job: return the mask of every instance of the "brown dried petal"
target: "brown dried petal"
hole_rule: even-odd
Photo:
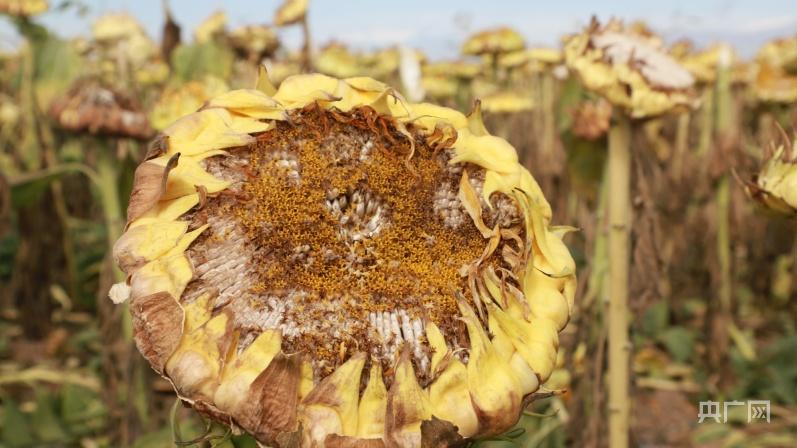
[[[385,432],[388,446],[395,447],[402,447],[410,444],[415,447],[417,441],[408,429],[413,425],[421,422],[429,416],[425,414],[423,392],[417,383],[410,359],[410,350],[405,346],[401,354],[396,367],[396,373],[393,384],[388,392],[387,406],[385,422]]]
[[[324,444],[326,448],[384,448],[385,446],[384,442],[380,439],[364,439],[346,436],[342,436],[335,434],[331,434],[326,437]]]
[[[165,167],[152,162],[145,162],[138,166],[135,172],[133,186],[127,212],[127,224],[128,224],[141,216],[153,207],[158,201],[165,191],[169,172],[178,164],[180,154],[178,153],[169,159]]]
[[[235,412],[235,416],[240,425],[253,434],[258,440],[275,441],[279,434],[297,431],[297,407],[299,396],[299,383],[301,371],[301,358],[297,356],[289,356],[279,353],[262,373],[254,380],[249,389],[249,399]]]
[[[178,303],[169,293],[160,292],[142,297],[134,297],[131,302],[131,309],[134,337],[138,349],[158,373],[162,373],[165,363],[178,347],[181,339],[184,314],[182,309]]]
[[[443,448],[463,446],[466,444],[465,439],[458,433],[458,429],[455,425],[448,421],[439,419],[433,416],[430,420],[426,420],[421,423],[421,433],[422,439],[421,446],[425,448]]]

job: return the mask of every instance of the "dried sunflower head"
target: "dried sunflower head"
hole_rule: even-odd
[[[198,25],[194,32],[194,38],[197,43],[204,43],[213,41],[219,37],[224,35],[227,26],[228,18],[225,12],[220,9],[209,16]]]
[[[31,17],[46,12],[49,8],[49,2],[46,0],[0,0],[0,13],[8,14],[13,16],[22,17]]]
[[[440,100],[454,98],[457,94],[460,88],[460,81],[453,77],[442,75],[427,75],[423,74],[421,78],[421,84],[426,96],[432,98]]]
[[[659,115],[678,107],[693,106],[694,100],[691,90],[694,83],[694,77],[662,49],[660,40],[647,34],[638,34],[618,21],[612,21],[603,27],[594,19],[583,33],[568,37],[565,44],[565,59],[569,69],[577,73],[585,87],[604,96],[614,105],[625,109],[632,118],[641,118]]]
[[[148,120],[140,105],[136,99],[92,79],[80,79],[73,84],[64,96],[54,101],[50,108],[50,115],[62,129],[75,133],[82,133],[99,136],[124,137],[145,140],[151,138],[153,133]]]
[[[422,68],[423,75],[428,76],[443,76],[464,79],[472,79],[479,75],[482,69],[480,65],[468,62],[466,61],[457,60],[453,61],[443,61],[424,64]]]
[[[498,61],[499,66],[507,68],[512,68],[532,66],[532,71],[540,71],[546,68],[552,67],[561,63],[563,59],[562,51],[554,48],[540,47],[519,50],[500,55]]]
[[[526,46],[522,35],[513,29],[508,27],[500,27],[479,32],[468,38],[462,47],[462,53],[468,55],[500,54],[520,50]]]
[[[298,23],[305,19],[307,11],[309,0],[285,0],[275,13],[274,22],[277,26],[284,26]]]
[[[597,100],[591,100],[583,101],[574,108],[572,112],[572,133],[580,138],[588,140],[596,140],[607,134],[610,126],[612,107],[609,102],[602,98]]]
[[[232,47],[242,56],[250,61],[258,62],[275,52],[280,44],[276,34],[271,28],[263,25],[247,25],[232,30],[229,34],[229,41]]]
[[[149,37],[140,22],[128,14],[107,14],[98,18],[92,25],[92,36],[98,47],[105,50],[104,59],[112,65],[117,65],[117,59],[121,55],[132,64],[133,68],[140,68],[148,61],[160,54],[157,45]]]
[[[295,53],[276,60],[270,60],[268,63],[268,72],[270,80],[277,84],[277,85],[290,76],[296,75],[302,72],[302,69],[299,56]]]
[[[395,73],[399,70],[400,62],[400,52],[398,47],[391,47],[378,50],[371,53],[361,55],[362,61],[366,68],[366,74],[371,77],[378,79],[384,79]],[[414,50],[407,49],[408,54],[415,58],[419,62],[423,60],[424,56],[422,52]]]
[[[496,113],[517,113],[531,110],[535,107],[530,92],[522,92],[515,90],[502,89],[481,97],[482,108],[487,112]]]
[[[747,193],[754,199],[766,207],[781,214],[792,216],[797,216],[797,139],[795,139],[790,149],[785,145],[780,146],[770,154],[758,175],[745,185]]]
[[[693,75],[697,82],[704,84],[710,84],[716,81],[718,67],[731,67],[735,58],[732,49],[725,44],[716,44],[702,51],[696,52],[689,52],[678,58],[679,63]]]
[[[322,48],[314,58],[314,67],[320,72],[329,75],[343,78],[362,75],[364,70],[361,59],[358,54],[351,52],[344,44],[337,42],[331,42]]]
[[[575,289],[574,262],[561,238],[570,229],[550,226],[551,210],[534,178],[518,162],[516,151],[504,140],[486,132],[478,106],[469,116],[431,104],[409,104],[388,86],[369,78],[337,79],[317,74],[291,76],[277,89],[261,80],[258,90],[234,90],[212,99],[203,109],[174,123],[156,140],[146,160],[136,169],[126,231],[114,248],[115,259],[128,276],[136,343],[153,368],[171,381],[180,397],[199,411],[274,446],[377,446],[418,447],[503,432],[517,422],[525,399],[553,372],[560,332],[568,322]],[[117,300],[125,288],[114,288]]]
[[[757,71],[754,83],[754,91],[758,99],[765,102],[788,103],[797,102],[797,37],[779,39],[769,42],[762,47],[756,59]]]

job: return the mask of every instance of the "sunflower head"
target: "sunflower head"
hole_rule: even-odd
[[[125,137],[143,140],[149,139],[153,133],[146,116],[143,112],[141,106],[136,99],[92,79],[80,79],[73,84],[64,96],[53,102],[50,109],[50,115],[62,129],[75,133],[115,137]]]
[[[162,92],[149,114],[149,120],[154,128],[161,131],[178,119],[195,111],[202,107],[204,103],[214,97],[227,91],[228,87],[224,81],[216,77],[209,75],[200,80],[194,80],[183,83],[169,85]]]
[[[342,78],[362,75],[364,68],[361,59],[358,54],[353,53],[344,44],[337,42],[331,42],[321,49],[314,58],[314,67],[320,72],[328,75]]]
[[[194,38],[197,43],[204,43],[213,41],[220,36],[224,35],[228,21],[227,14],[221,10],[217,10],[200,23],[194,31]]]
[[[678,57],[679,63],[692,74],[696,81],[704,85],[711,84],[716,81],[717,73],[718,68],[729,67],[733,64],[735,58],[732,49],[724,44],[717,44],[698,52],[689,52]]]
[[[399,70],[401,54],[398,47],[385,48],[369,53],[361,55],[362,62],[366,69],[368,76],[378,79],[384,79],[395,73]],[[419,51],[407,49],[408,54],[420,62],[424,59],[423,53]]]
[[[48,0],[0,0],[0,13],[8,14],[12,16],[21,17],[31,17],[46,12],[49,8],[49,4]]]
[[[237,53],[250,61],[258,62],[264,58],[271,55],[276,51],[280,44],[276,34],[272,28],[262,25],[246,25],[232,30],[229,34],[229,41],[231,45]]]
[[[596,140],[606,135],[610,127],[612,108],[611,104],[603,98],[596,100],[581,101],[571,112],[572,118],[572,133],[578,137],[587,140]]]
[[[762,47],[756,59],[757,71],[754,82],[754,91],[758,99],[765,102],[786,103],[792,103],[797,101],[797,37],[779,39],[769,42]]]
[[[94,48],[102,50],[101,54],[107,71],[111,73],[111,77],[118,77],[118,58],[123,57],[129,62],[132,68],[139,69],[158,55],[158,48],[152,39],[147,34],[140,22],[128,14],[107,14],[98,18],[92,25],[92,33]]]
[[[794,139],[790,149],[787,145],[782,145],[770,153],[758,175],[745,184],[747,193],[754,199],[766,207],[778,213],[790,216],[797,216],[797,139]]]
[[[486,95],[481,98],[482,107],[485,112],[496,113],[518,113],[531,110],[535,107],[531,95],[527,92],[521,92],[514,90],[502,89]]]
[[[236,90],[215,97],[202,108],[170,125],[155,141],[145,161],[136,169],[126,231],[114,248],[115,259],[127,274],[136,343],[153,368],[171,381],[180,397],[199,411],[273,446],[422,446],[503,432],[517,421],[525,401],[551,373],[555,365],[559,333],[568,322],[575,288],[574,262],[561,238],[570,229],[550,226],[551,209],[530,173],[518,163],[516,151],[504,140],[486,132],[478,106],[469,116],[431,104],[410,104],[388,86],[369,78],[338,79],[316,74],[289,77],[277,89],[261,80],[259,90]]]
[[[634,27],[624,27],[620,21],[612,21],[603,26],[594,19],[584,32],[566,38],[564,54],[568,68],[577,73],[585,87],[605,97],[614,105],[624,109],[633,119],[660,115],[675,108],[693,106],[694,100],[691,90],[694,84],[694,77],[662,49],[661,40],[649,33],[634,32]]]
[[[465,61],[459,60],[449,61],[431,62],[423,65],[422,70],[424,76],[445,76],[467,80],[472,79],[479,75],[482,69],[480,65]]]
[[[508,27],[500,27],[479,32],[468,38],[462,47],[462,53],[466,55],[483,55],[488,54],[495,55],[520,50],[526,46],[522,35],[513,29]]]
[[[284,26],[298,23],[304,20],[306,16],[309,0],[284,0],[282,4],[275,13],[274,22],[277,26]]]
[[[133,17],[127,14],[121,13],[116,14],[107,14],[100,17],[93,23],[91,29],[94,40],[98,42],[115,42],[121,40],[129,39],[134,36],[142,34],[146,34],[141,24]]]

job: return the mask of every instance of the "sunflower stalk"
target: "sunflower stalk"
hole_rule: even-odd
[[[683,178],[684,172],[684,159],[688,156],[689,148],[689,139],[691,119],[691,113],[687,112],[678,115],[675,142],[675,151],[672,166],[672,171],[677,183]]]
[[[302,19],[300,23],[302,30],[303,41],[302,50],[302,66],[304,71],[308,72],[312,70],[311,40],[310,28],[307,19],[306,14]]]
[[[698,143],[697,152],[698,157],[702,157],[706,155],[712,143],[712,136],[714,128],[713,120],[714,122],[714,91],[710,88],[705,88],[701,100],[701,112],[700,135]]]
[[[609,417],[609,433],[610,447],[621,448],[628,446],[629,418],[629,359],[630,345],[628,331],[629,239],[630,223],[631,121],[625,114],[618,114],[610,130],[608,146],[608,204],[609,226],[608,246],[609,268],[609,302],[608,306],[609,346],[609,399],[608,403]]]
[[[717,206],[717,256],[719,268],[720,322],[718,328],[722,340],[720,347],[725,346],[728,336],[727,326],[733,323],[732,310],[732,286],[733,282],[730,225],[730,174],[726,171],[719,180],[715,194],[715,198]],[[732,126],[733,120],[730,84],[730,76],[728,64],[719,63],[717,69],[716,88],[716,134],[721,145],[723,156],[728,147],[727,143],[732,141]]]

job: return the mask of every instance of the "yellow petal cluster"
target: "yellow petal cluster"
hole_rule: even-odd
[[[204,414],[253,434],[260,442],[272,446],[365,446],[420,447],[441,427],[458,439],[497,434],[509,429],[519,418],[524,402],[554,371],[558,348],[558,334],[571,318],[576,284],[575,264],[561,238],[571,229],[551,226],[551,208],[531,174],[520,164],[514,147],[485,130],[479,105],[468,115],[429,103],[411,104],[385,84],[366,77],[338,79],[319,74],[289,76],[277,89],[266,79],[259,80],[257,89],[234,90],[214,97],[203,108],[168,125],[136,172],[129,208],[127,230],[114,248],[114,258],[129,277],[136,342],[153,367],[171,381],[182,398]],[[203,159],[227,156],[226,149],[254,143],[257,134],[271,130],[293,110],[313,103],[341,114],[366,105],[395,122],[396,129],[407,138],[453,139],[451,164],[472,164],[485,170],[481,193],[472,188],[464,168],[458,198],[484,238],[486,259],[502,240],[511,241],[501,253],[508,267],[499,270],[476,263],[467,270],[470,297],[458,296],[459,318],[466,328],[469,342],[466,358],[456,353],[433,322],[424,322],[432,358],[424,373],[431,381],[422,385],[406,348],[396,355],[392,369],[382,372],[379,362],[368,362],[368,355],[356,352],[327,377],[315,377],[309,361],[282,351],[282,334],[277,330],[264,331],[242,351],[236,350],[239,335],[226,311],[212,310],[207,294],[186,304],[181,298],[194,273],[185,251],[207,228],[190,229],[181,218],[206,197],[224,191],[230,184],[203,170]],[[523,220],[522,235],[510,229],[488,228],[482,220],[483,207],[493,207],[492,193],[502,192],[515,202]]]
[[[635,33],[617,21],[609,22],[605,27],[595,21],[582,33],[568,37],[565,42],[564,55],[567,66],[578,75],[586,88],[603,96],[616,106],[623,108],[633,118],[642,118],[660,115],[676,108],[690,107],[695,103],[691,92],[694,82],[693,76],[664,51],[659,40],[646,34]]]

